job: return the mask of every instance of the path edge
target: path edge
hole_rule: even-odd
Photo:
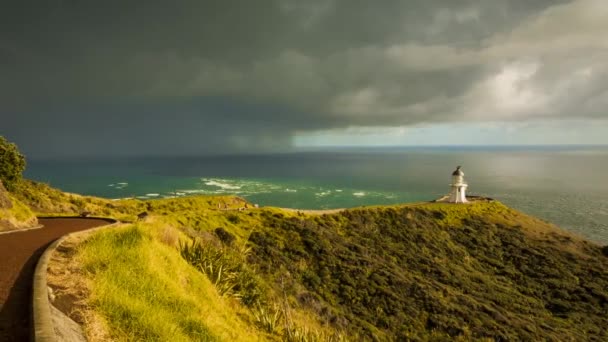
[[[89,217],[89,219],[106,220],[113,220],[110,224],[100,226],[80,231],[69,233],[60,237],[48,246],[38,260],[34,273],[32,291],[32,313],[31,336],[30,340],[36,342],[56,342],[56,335],[51,313],[51,304],[48,295],[47,272],[49,262],[53,252],[68,238],[82,234],[115,227],[121,224],[121,222],[112,218],[100,217]]]
[[[0,231],[0,235],[11,234],[13,233],[24,232],[37,229],[43,228],[44,226],[39,224],[39,225],[29,227],[18,229],[14,229],[10,230]]]

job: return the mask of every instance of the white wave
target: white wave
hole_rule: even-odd
[[[285,192],[293,192],[291,193],[296,192],[298,191],[295,189],[291,189],[287,188],[286,187]]]
[[[352,196],[362,197],[366,195],[366,193],[364,192],[356,192],[352,194],[354,195]]]
[[[126,186],[129,184],[126,182],[120,182],[116,183],[116,186]]]
[[[144,196],[151,197],[157,197],[161,195],[158,193],[149,193]]]
[[[337,192],[341,192],[344,190],[340,189],[336,189],[335,191]]]
[[[324,197],[331,194],[331,191],[322,191],[324,192],[315,193],[315,195],[320,197]]]
[[[242,186],[230,184],[224,181],[220,180],[216,180],[210,179],[211,180],[204,179],[205,183],[204,182],[205,185],[218,187],[225,190],[236,190],[241,189]]]

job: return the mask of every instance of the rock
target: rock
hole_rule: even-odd
[[[55,334],[55,339],[53,339],[57,341],[74,342],[86,342],[85,336],[81,326],[76,322],[69,317],[54,306],[50,304],[51,312],[51,317],[53,325],[53,330]]]
[[[49,300],[52,304],[54,302],[56,297],[54,293],[52,288],[47,286],[48,295],[49,299]]]

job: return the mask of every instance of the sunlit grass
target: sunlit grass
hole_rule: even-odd
[[[35,224],[36,218],[34,214],[31,209],[16,198],[12,195],[8,195],[11,202],[11,207],[4,209],[0,208],[0,220],[3,220],[9,223],[16,228],[27,227]],[[4,225],[0,224],[0,232],[3,226]]]
[[[180,256],[177,250],[157,240],[149,227],[145,229],[136,225],[99,233],[81,246],[78,256],[91,283],[91,305],[106,319],[112,337],[120,341],[144,340],[173,341],[254,341],[259,339],[258,334],[239,318],[239,308],[218,295],[217,291],[207,278],[185,262]]]

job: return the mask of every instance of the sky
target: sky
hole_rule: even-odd
[[[411,0],[255,0],[148,1],[3,0],[0,9],[0,134],[17,143],[26,155],[34,157],[75,156],[184,155],[287,151],[309,147],[344,146],[566,144],[608,144],[608,3],[604,0]]]

